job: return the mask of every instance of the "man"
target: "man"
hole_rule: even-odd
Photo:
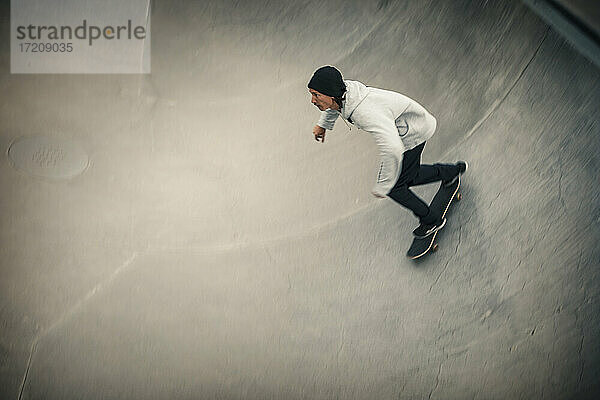
[[[427,237],[443,227],[446,221],[410,190],[409,187],[439,181],[448,186],[452,185],[467,168],[466,162],[461,161],[455,164],[420,165],[421,154],[427,140],[433,136],[436,126],[436,120],[426,109],[413,100],[399,93],[365,86],[361,82],[343,79],[339,70],[331,66],[325,66],[316,70],[308,84],[311,102],[321,110],[321,116],[313,131],[316,140],[324,143],[326,130],[332,130],[335,122],[339,116],[363,130],[372,134],[379,148],[380,164],[376,183],[372,191],[373,195],[379,198],[389,197],[410,210],[419,218],[420,225],[412,232],[417,237]]]

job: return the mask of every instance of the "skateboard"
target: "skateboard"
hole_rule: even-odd
[[[460,185],[460,176],[459,176],[456,183],[449,187],[444,187],[442,183],[436,194],[431,202],[430,207],[440,211],[442,220],[444,218],[448,210],[454,199],[458,201],[463,197],[459,191]],[[416,259],[425,255],[430,252],[434,252],[438,250],[438,245],[435,240],[439,231],[437,231],[432,234],[423,238],[414,238],[412,243],[407,253],[407,256],[412,259]]]

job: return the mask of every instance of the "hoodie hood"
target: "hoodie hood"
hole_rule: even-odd
[[[342,107],[341,114],[344,119],[350,118],[352,114],[358,105],[366,98],[369,93],[369,89],[363,83],[356,81],[348,80],[344,81],[347,90],[345,96],[345,100]]]

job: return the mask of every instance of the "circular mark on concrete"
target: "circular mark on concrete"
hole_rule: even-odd
[[[71,141],[41,136],[24,137],[17,140],[10,145],[8,152],[8,156],[11,163],[16,169],[35,176],[57,179],[69,179],[82,173],[88,167],[88,157],[85,151],[75,143]]]

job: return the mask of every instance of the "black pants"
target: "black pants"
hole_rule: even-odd
[[[425,224],[432,224],[438,221],[441,216],[431,212],[429,206],[409,189],[410,187],[440,181],[448,181],[454,178],[459,172],[459,168],[453,164],[444,164],[420,165],[421,156],[425,143],[423,143],[413,149],[404,152],[400,176],[388,196],[403,206],[411,210],[419,219],[420,223]]]

